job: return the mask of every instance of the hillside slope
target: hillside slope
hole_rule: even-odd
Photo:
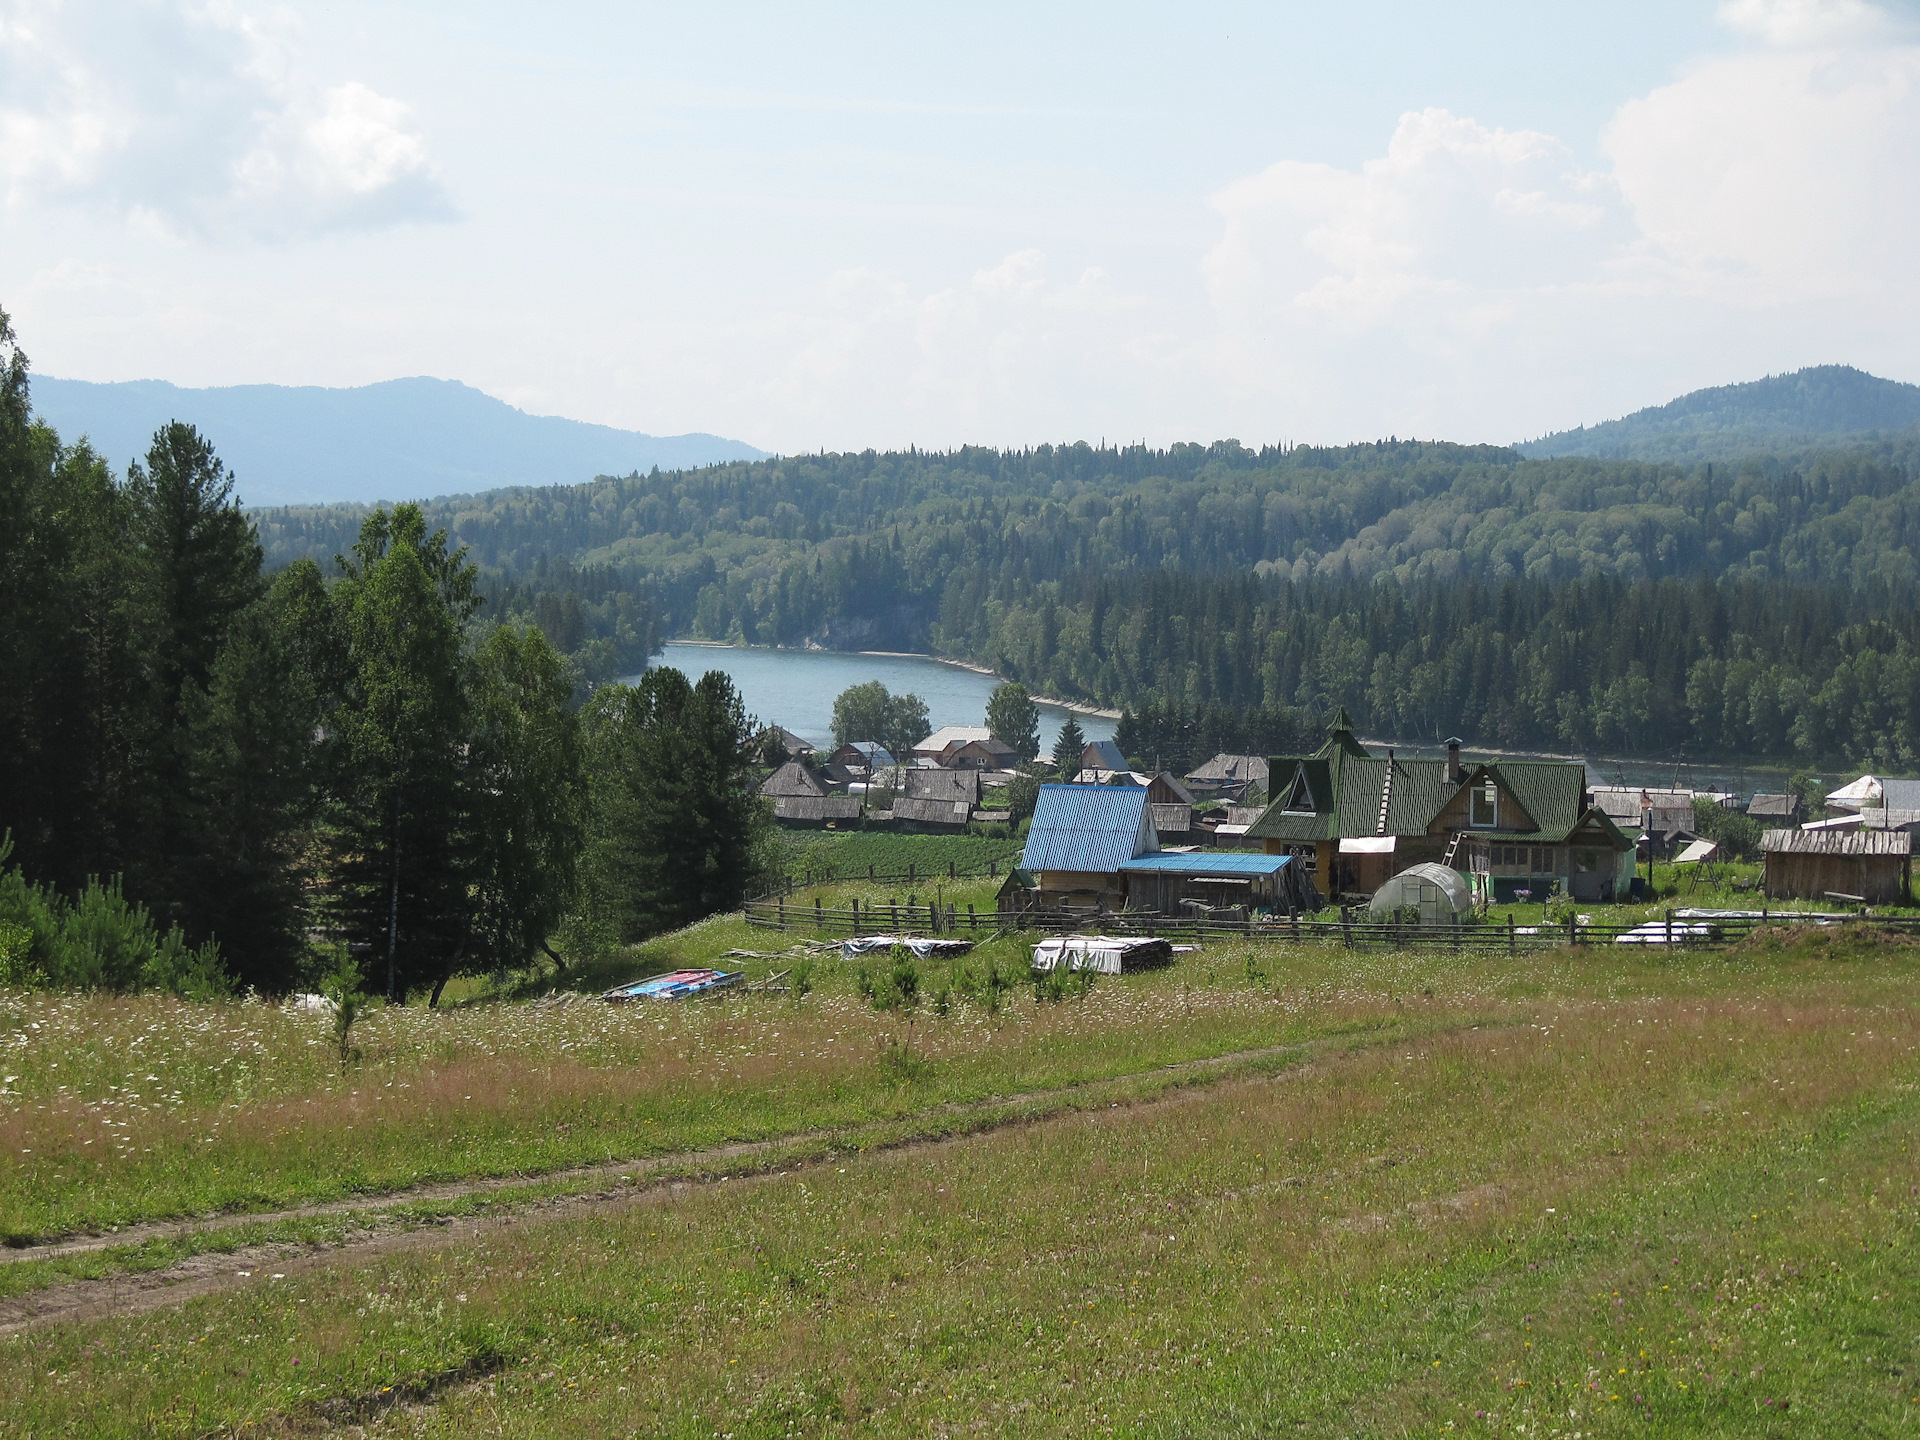
[[[239,496],[251,505],[423,498],[506,486],[579,482],[597,475],[684,469],[718,462],[759,459],[766,453],[740,442],[704,434],[659,437],[550,416],[531,415],[459,382],[419,377],[344,389],[263,385],[188,390],[162,381],[102,383],[35,377],[31,387],[34,410],[70,442],[85,436],[118,469],[145,452],[156,427],[176,418],[199,426],[236,474]]]
[[[1533,458],[1577,455],[1690,463],[1857,441],[1920,425],[1920,386],[1880,378],[1849,366],[1829,365],[1744,383],[1703,389],[1615,420],[1550,435],[1514,447]]]

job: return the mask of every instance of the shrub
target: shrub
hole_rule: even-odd
[[[0,925],[7,938],[0,942],[0,980],[7,984],[81,990],[133,991],[158,988],[192,999],[222,998],[233,992],[215,941],[191,947],[177,925],[161,934],[144,906],[126,900],[117,877],[104,885],[96,876],[71,903],[49,888],[28,881],[17,866],[0,872]],[[12,852],[10,839],[0,838],[0,863]]]

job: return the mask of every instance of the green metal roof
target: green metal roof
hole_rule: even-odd
[[[1572,762],[1504,761],[1487,767],[1499,784],[1513,796],[1538,827],[1530,834],[1539,841],[1561,841],[1579,825],[1586,812],[1585,766]]]

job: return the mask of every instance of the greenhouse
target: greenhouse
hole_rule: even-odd
[[[1467,879],[1454,869],[1436,863],[1420,863],[1412,866],[1387,880],[1374,894],[1369,905],[1369,916],[1384,921],[1401,915],[1422,925],[1452,924],[1472,909],[1471,891]]]

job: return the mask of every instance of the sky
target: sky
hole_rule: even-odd
[[[1618,0],[1605,6],[1522,3],[852,5],[249,3],[245,0],[0,0],[0,300],[37,372],[78,379],[345,386],[421,374],[461,380],[529,410],[661,434],[712,431],[777,451],[1089,441],[1343,442],[1397,435],[1504,443],[1618,415],[1696,388],[1833,362],[1920,382],[1920,8],[1906,0]]]

